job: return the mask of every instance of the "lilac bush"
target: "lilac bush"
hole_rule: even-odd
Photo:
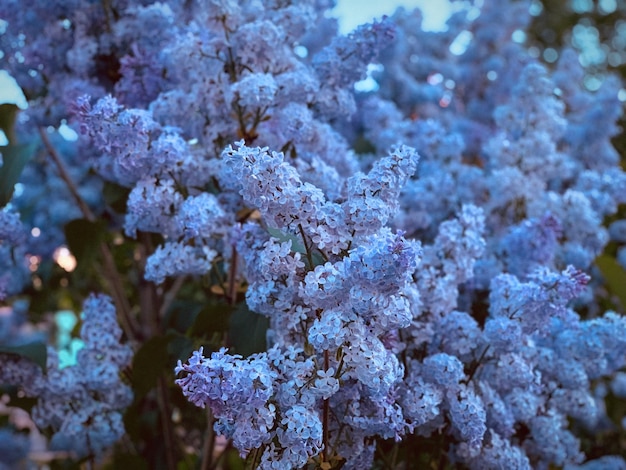
[[[0,180],[12,189],[0,209],[0,308],[7,310],[0,332],[0,384],[11,406],[24,408],[44,435],[55,465],[146,465],[149,468],[625,468],[626,318],[598,301],[607,284],[598,274],[598,261],[609,242],[624,244],[624,223],[617,209],[626,202],[626,177],[611,141],[621,114],[621,83],[610,76],[596,93],[585,90],[575,52],[567,50],[552,70],[513,38],[530,23],[530,0],[485,1],[458,11],[443,32],[423,31],[421,12],[401,10],[341,36],[328,1],[0,1],[0,64],[18,80],[30,105],[5,126]],[[70,307],[83,311],[72,365],[61,363],[48,312]],[[71,250],[77,267],[61,269],[57,249]],[[356,92],[355,84],[372,73],[378,84],[372,91]]]

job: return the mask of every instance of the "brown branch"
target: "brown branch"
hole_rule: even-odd
[[[137,326],[130,312],[131,308],[129,303],[124,293],[124,289],[111,252],[107,244],[103,241],[99,247],[104,265],[104,276],[110,285],[110,290],[120,316],[120,321],[127,335],[131,339],[136,339]],[[66,169],[60,156],[48,138],[47,131],[40,126],[39,133],[43,143],[51,158],[54,162],[61,178],[65,183],[78,206],[85,219],[93,223],[97,221],[96,217],[80,195],[76,186]]]
[[[119,273],[116,268],[113,256],[109,248],[105,242],[101,242],[99,247],[104,264],[105,277],[109,283],[110,290],[117,308],[120,313],[120,322],[129,339],[133,340],[137,340],[137,333],[140,329],[131,313],[131,308],[124,292],[124,288],[121,281]]]
[[[229,268],[228,288],[228,292],[227,294],[230,305],[233,306],[237,303],[237,291],[238,285],[236,277],[237,277],[237,267],[238,257],[237,250],[233,244],[231,254],[231,260]]]
[[[140,273],[139,288],[140,314],[142,326],[148,329],[145,336],[151,337],[160,333],[160,311],[158,307],[161,299],[157,292],[155,284],[153,282],[146,280],[144,275],[146,263],[149,253],[153,251],[149,233],[141,232],[137,235],[141,243],[140,243],[137,250],[138,256],[138,261]]]
[[[175,436],[172,428],[171,413],[169,406],[169,400],[167,390],[167,384],[162,374],[158,379],[157,392],[157,399],[160,412],[162,429],[164,442],[163,443],[166,456],[166,464],[168,470],[177,470],[176,459],[174,454],[175,444]]]
[[[213,414],[209,406],[206,408],[207,422],[206,439],[205,437],[202,454],[201,470],[209,470],[212,468],[213,460],[213,455],[215,444],[215,433],[213,428],[214,420]]]
[[[163,318],[167,312],[171,305],[175,299],[177,294],[183,286],[187,276],[183,275],[177,277],[169,290],[165,294],[163,297],[163,302],[159,311],[159,318]]]
[[[483,351],[481,355],[477,361],[472,365],[468,374],[468,378],[464,381],[462,381],[466,384],[469,384],[477,371],[490,348],[490,345],[487,345]]]
[[[56,150],[48,138],[47,132],[44,128],[40,127],[39,132],[43,143],[51,157],[57,167],[60,176],[66,184],[71,194],[86,220],[94,223],[97,219],[80,195],[76,186],[66,170],[61,158]]]
[[[304,247],[306,252],[306,257],[309,263],[309,270],[312,271],[314,270],[312,255],[310,248],[307,244],[307,239],[302,226],[301,224],[298,224],[298,228],[302,238]]]
[[[322,437],[323,443],[323,447],[321,455],[321,459],[322,463],[327,462],[329,458],[328,448],[329,438],[329,415],[330,413],[329,400],[328,398],[324,400],[323,407],[323,430],[322,428],[323,433]],[[330,365],[329,362],[329,354],[328,350],[324,350],[324,372],[328,371]]]

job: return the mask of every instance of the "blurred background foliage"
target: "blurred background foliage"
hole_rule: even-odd
[[[528,42],[531,53],[549,65],[556,62],[563,48],[572,47],[578,52],[581,65],[587,70],[585,85],[592,91],[597,90],[608,73],[618,74],[626,84],[626,0],[534,0],[532,8],[534,19],[528,31]],[[626,164],[626,119],[623,115],[619,123],[623,132],[613,139],[613,143],[622,156],[622,165]],[[621,102],[626,102],[626,88],[622,88]]]
[[[621,79],[623,86],[620,92],[620,100],[626,104],[626,0],[534,0],[531,9],[534,19],[527,31],[527,42],[530,53],[548,65],[555,64],[564,48],[573,48],[578,53],[579,61],[586,71],[585,86],[592,91],[597,90],[608,74],[616,74]],[[619,249],[626,250],[625,244],[612,241],[606,247],[604,254],[598,258],[596,265],[605,280],[605,288],[598,291],[598,301],[604,309],[620,310],[624,314],[626,307],[626,267],[616,261]],[[621,157],[621,166],[626,170],[626,114],[622,114],[618,124],[622,131],[611,140]],[[607,226],[615,220],[626,218],[626,206],[621,205],[617,214],[604,222]]]

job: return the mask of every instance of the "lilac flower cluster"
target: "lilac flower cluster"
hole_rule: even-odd
[[[20,220],[19,214],[7,206],[0,211],[0,302],[9,296],[20,292],[26,283],[29,275],[25,249],[26,233],[25,228]]]
[[[562,55],[554,73],[532,58],[517,39],[530,20],[530,1],[492,1],[453,14],[444,33],[422,32],[420,12],[402,11],[340,37],[327,13],[333,1],[119,1],[28,2],[28,13],[9,0],[0,3],[0,14],[10,25],[0,40],[7,53],[1,61],[20,81],[32,103],[18,127],[25,137],[28,124],[59,126],[65,120],[78,131],[77,153],[62,152],[78,193],[125,243],[132,239],[140,262],[141,308],[121,312],[129,338],[152,311],[169,305],[182,280],[194,300],[218,292],[232,307],[239,301],[268,320],[266,351],[244,357],[223,337],[176,365],[176,383],[192,405],[210,409],[213,428],[260,468],[372,468],[378,445],[410,446],[411,438],[446,440],[436,457],[472,469],[625,467],[626,461],[614,455],[587,462],[581,440],[611,425],[604,397],[625,397],[626,319],[614,312],[587,318],[573,310],[574,302],[594,304],[593,262],[609,241],[626,242],[623,220],[602,225],[626,200],[626,178],[610,140],[621,112],[617,81],[609,78],[595,94],[583,89],[581,70],[572,51]],[[122,412],[132,401],[132,390],[119,377],[133,358],[108,297],[92,295],[85,304],[78,365],[61,369],[52,349],[46,375],[24,358],[4,357],[0,378],[39,400],[31,413],[38,426],[52,430],[52,446],[84,456],[100,455],[123,435]],[[29,281],[24,261],[29,254],[49,256],[50,247],[63,242],[60,226],[80,214],[54,189],[67,184],[42,165],[29,165],[23,175],[24,190],[0,214],[0,300],[11,299]],[[124,214],[112,214],[95,190],[106,181],[128,193]],[[359,95],[353,88],[379,56],[378,90]],[[42,210],[42,180],[55,196],[48,212]],[[168,319],[160,311],[152,327],[167,338]],[[36,34],[32,24],[45,24],[46,35]],[[371,154],[357,154],[364,141]],[[127,293],[116,290],[116,303]]]
[[[322,449],[322,423],[317,413],[310,409],[316,397],[323,396],[322,378],[316,380],[315,395],[304,395],[305,384],[314,378],[315,364],[311,358],[304,359],[300,351],[293,349],[285,353],[275,348],[265,353],[253,355],[244,360],[240,355],[228,355],[224,348],[205,359],[202,350],[197,351],[186,365],[179,364],[175,372],[186,372],[186,376],[176,381],[191,402],[202,407],[209,406],[216,417],[215,430],[230,438],[243,455],[256,448],[264,448],[261,460],[285,468],[301,467]]]
[[[300,361],[312,361],[311,379],[299,386],[300,400],[316,411],[305,415],[314,422],[323,422],[330,433],[323,443],[318,442],[307,455],[312,458],[323,450],[330,455],[336,450],[325,448],[332,439],[347,450],[343,457],[359,459],[366,438],[377,434],[386,437],[401,436],[407,426],[392,396],[402,377],[403,369],[396,357],[383,343],[396,329],[410,325],[412,314],[404,289],[408,289],[422,253],[419,244],[406,240],[400,231],[395,234],[383,225],[396,212],[399,190],[416,168],[417,154],[407,146],[394,149],[366,174],[358,174],[344,182],[344,202],[329,201],[321,189],[301,180],[297,170],[286,161],[282,153],[269,153],[266,148],[250,148],[239,142],[236,148],[228,147],[223,154],[222,178],[224,186],[240,192],[244,203],[258,209],[267,228],[251,222],[235,229],[231,236],[245,263],[245,276],[250,283],[246,295],[248,306],[270,318],[269,335],[276,351],[306,346],[297,352]],[[289,414],[285,413],[286,418],[276,422],[277,436],[270,448],[273,453],[295,452]],[[203,397],[209,392],[189,378],[203,373],[190,367],[197,364],[194,360],[187,369],[177,368],[190,374],[179,380],[185,393]],[[273,393],[278,410],[285,409],[278,392]],[[347,398],[341,394],[349,394],[349,412],[339,413]],[[216,367],[205,364],[202,368],[212,370]],[[227,401],[228,408],[235,410],[234,405]],[[372,218],[366,221],[362,218],[367,214]],[[201,402],[211,406],[210,399]]]
[[[38,398],[37,403],[32,411],[32,418],[41,429],[51,428],[53,434],[50,444],[52,449],[69,451],[79,457],[100,456],[122,437],[125,431],[122,416],[123,410],[131,404],[133,397],[132,389],[120,377],[121,371],[129,365],[132,358],[132,348],[119,342],[123,333],[117,322],[115,307],[107,296],[92,296],[85,301],[80,335],[85,345],[78,353],[76,365],[60,368],[57,351],[48,346],[47,359],[47,370],[44,374],[41,369],[26,358],[15,356],[4,356],[0,383],[19,387],[26,396]]]

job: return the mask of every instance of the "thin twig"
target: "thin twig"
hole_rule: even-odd
[[[165,294],[163,297],[163,302],[159,311],[159,317],[163,318],[169,309],[171,305],[175,299],[177,294],[183,286],[187,276],[183,275],[177,277],[169,290]]]
[[[160,412],[164,443],[164,449],[166,456],[166,464],[168,470],[177,470],[176,460],[174,453],[175,446],[174,435],[172,427],[171,414],[169,407],[169,400],[167,392],[167,384],[162,374],[158,379],[157,390],[157,399]]]
[[[304,232],[303,228],[301,224],[298,224],[299,231],[301,235],[303,242],[304,247],[306,252],[306,256],[309,263],[309,269],[312,270],[314,269],[311,251],[310,252],[310,247],[308,246],[306,236]]]
[[[116,268],[113,256],[106,243],[102,242],[99,247],[104,263],[105,278],[107,279],[110,285],[110,289],[114,299],[117,308],[120,313],[120,320],[123,328],[129,338],[135,340],[139,331],[139,327],[130,312],[131,308],[124,292],[124,288],[121,282],[119,273]]]
[[[466,381],[463,381],[467,384],[469,384],[473,378],[476,372],[482,363],[482,362],[490,348],[490,345],[487,345],[483,351],[481,355],[477,361],[471,368]]]
[[[146,337],[151,337],[160,333],[159,327],[160,323],[159,311],[160,297],[157,293],[155,284],[150,281],[145,280],[144,274],[147,260],[149,253],[153,251],[149,234],[140,231],[139,236],[140,243],[138,247],[138,260],[140,271],[139,291],[140,307],[140,316],[142,325],[148,329]]]
[[[215,433],[213,428],[214,420],[213,414],[210,407],[206,407],[207,421],[207,425],[206,436],[203,447],[202,456],[201,470],[209,470],[212,468],[213,460],[213,455],[215,444]]]
[[[395,442],[393,447],[391,459],[391,466],[393,469],[397,468],[396,464],[398,456],[399,446],[397,442]]]
[[[55,163],[59,172],[60,176],[66,184],[69,190],[76,202],[86,220],[94,223],[97,219],[96,217],[81,197],[76,186],[66,170],[62,161],[58,153],[48,138],[47,132],[44,128],[40,127],[39,132],[43,143],[52,159]]]
[[[124,293],[124,289],[111,252],[107,244],[103,241],[99,247],[104,263],[104,276],[110,284],[110,289],[120,316],[120,320],[127,335],[130,339],[135,339],[138,329],[133,317],[130,313],[131,310],[130,305]],[[85,219],[92,223],[96,222],[97,218],[93,213],[80,195],[76,186],[66,169],[60,156],[50,141],[46,129],[39,127],[39,133],[43,143],[51,158],[54,162],[61,178],[65,183],[78,206]]]
[[[237,289],[238,285],[237,280],[237,267],[238,257],[237,250],[233,244],[231,254],[231,260],[229,268],[228,289],[228,293],[227,293],[230,305],[233,306],[237,303]]]
[[[329,439],[329,415],[330,411],[329,404],[329,400],[328,398],[323,401],[323,437],[322,435],[323,443],[323,447],[321,455],[322,462],[327,462],[329,458],[329,451],[328,447]],[[327,372],[330,366],[329,362],[329,354],[328,350],[324,350],[324,371]]]

